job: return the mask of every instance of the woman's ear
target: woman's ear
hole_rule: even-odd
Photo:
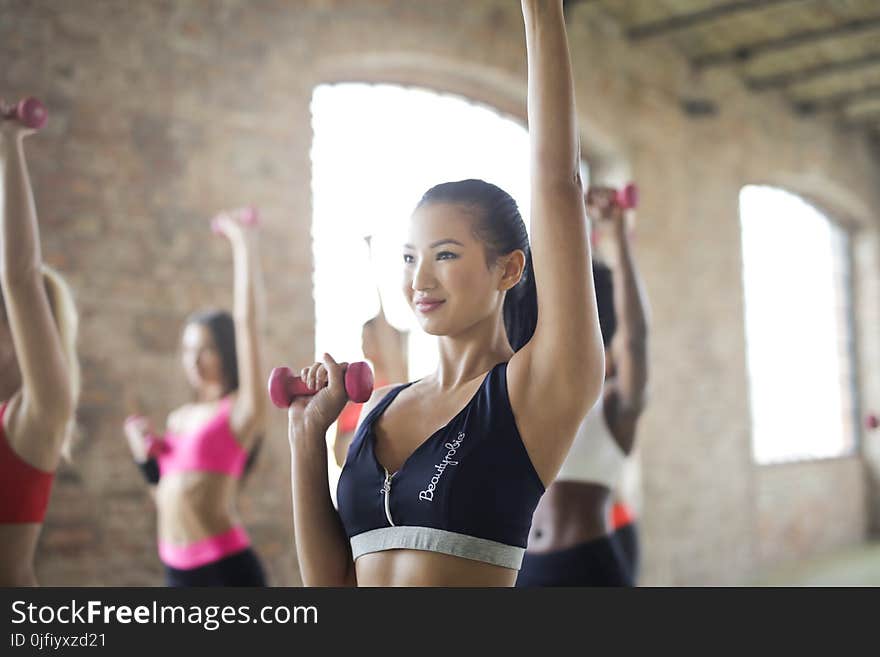
[[[514,287],[519,281],[523,275],[525,264],[525,253],[521,250],[517,249],[510,253],[501,257],[499,264],[502,268],[502,277],[499,284],[499,289],[503,292]]]

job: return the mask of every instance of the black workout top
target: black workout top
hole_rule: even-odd
[[[396,473],[388,473],[376,458],[374,424],[402,390],[412,383],[393,388],[365,417],[355,435],[337,486],[338,509],[355,559],[364,554],[391,549],[411,549],[439,552],[519,570],[535,509],[544,489],[516,426],[507,391],[507,363],[499,363],[489,372],[475,395],[453,419],[418,446]]]

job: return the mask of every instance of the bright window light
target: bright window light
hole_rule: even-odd
[[[854,401],[848,234],[803,199],[780,189],[747,185],[740,193],[747,355],[753,430],[753,457],[760,464],[842,456],[852,452],[855,444]]]
[[[388,320],[399,329],[409,331],[409,363],[411,380],[433,371],[438,353],[433,338],[422,333],[404,300],[402,290],[402,250],[407,222],[423,192],[437,183],[477,177],[500,186],[515,198],[527,223],[529,206],[528,133],[522,125],[487,108],[454,96],[391,85],[341,84],[316,87],[311,104],[314,138],[312,150],[313,238],[315,268],[314,293],[316,308],[316,356],[328,351],[338,360],[361,360],[361,324],[378,313],[378,287]],[[371,235],[372,260],[364,238]]]

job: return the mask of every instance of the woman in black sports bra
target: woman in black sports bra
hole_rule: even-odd
[[[289,410],[295,536],[303,583],[308,586],[513,586],[536,504],[563,461],[580,421],[600,394],[604,370],[604,356],[594,294],[581,181],[572,78],[561,0],[522,0],[528,58],[528,114],[531,137],[531,245],[515,202],[505,191],[477,179],[439,185],[426,193],[413,214],[403,252],[404,293],[425,332],[439,336],[439,366],[435,373],[406,386],[379,388],[366,405],[340,478],[338,514],[329,495],[325,433],[345,405],[344,369],[328,355],[301,373],[316,395],[295,400]]]

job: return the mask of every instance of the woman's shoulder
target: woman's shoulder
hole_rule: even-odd
[[[212,402],[209,404],[198,402],[189,402],[175,408],[169,412],[166,422],[166,429],[172,433],[184,433],[195,423],[201,420],[209,411],[208,406],[214,406],[219,402]],[[225,403],[221,399],[220,404]]]
[[[410,385],[408,384],[388,384],[374,389],[368,401],[364,403],[361,412],[361,417],[363,417],[370,412],[391,393],[398,388],[404,385]]]
[[[191,404],[185,404],[173,409],[168,413],[166,421],[166,430],[172,433],[178,432],[186,416],[188,415]]]

